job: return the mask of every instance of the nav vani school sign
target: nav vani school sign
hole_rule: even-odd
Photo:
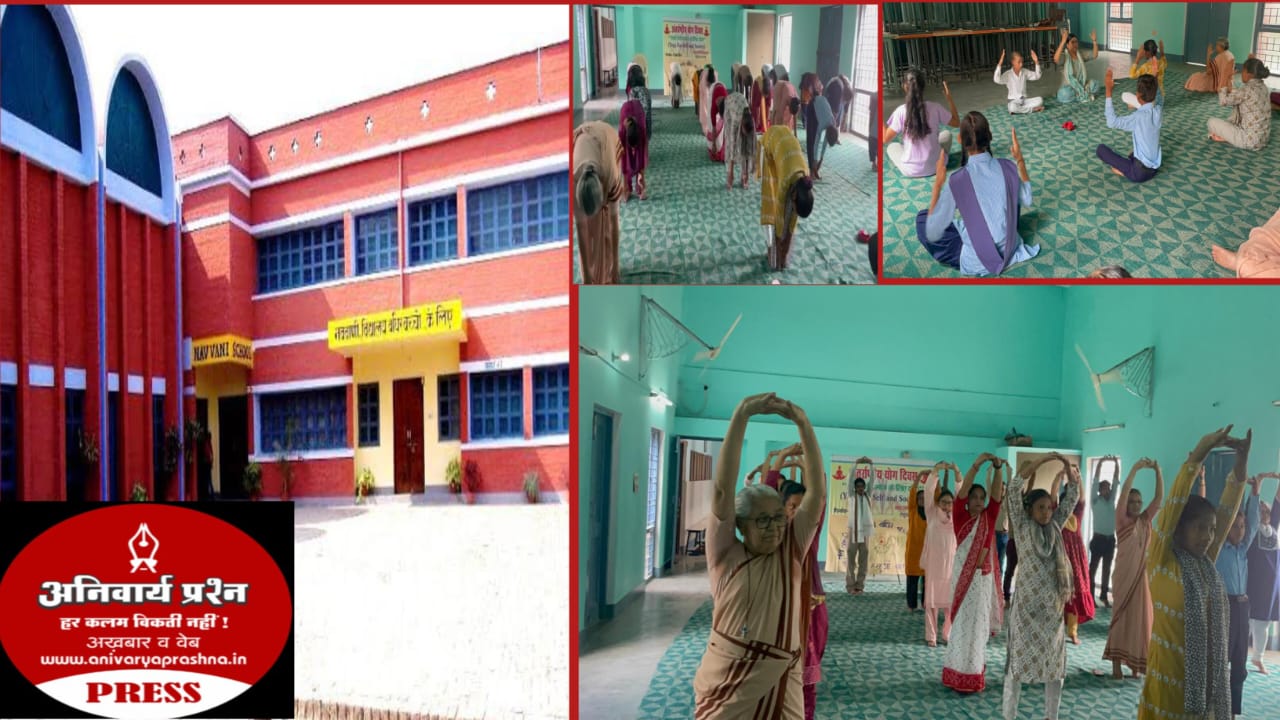
[[[242,337],[231,335],[224,335],[192,341],[192,367],[197,367],[223,363],[239,364],[249,368],[253,367],[253,350],[251,341]]]
[[[381,342],[410,340],[424,337],[445,335],[462,332],[464,326],[461,300],[450,300],[442,302],[333,320],[328,323],[328,344],[330,349],[339,349]]]

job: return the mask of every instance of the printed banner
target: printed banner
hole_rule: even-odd
[[[333,320],[328,323],[328,345],[330,349],[339,349],[381,342],[415,339],[421,337],[462,333],[464,319],[460,299],[407,308]]]
[[[869,575],[899,575],[903,573],[908,519],[909,491],[918,473],[932,469],[936,461],[892,459],[874,459],[876,477],[871,484],[870,500],[875,526],[869,545]],[[849,523],[849,492],[855,457],[833,456],[830,460],[829,484],[831,496],[828,504],[826,572],[843,572],[847,571],[847,550],[850,532]],[[865,478],[868,472],[867,464],[857,467],[857,476]]]
[[[663,64],[661,70],[664,92],[669,98],[671,94],[670,69],[672,63],[681,63],[685,97],[692,101],[692,78],[695,71],[711,63],[710,21],[697,20],[681,20],[665,19],[664,26]],[[650,75],[655,71],[650,68]]]
[[[86,507],[63,503],[0,503],[0,526],[7,528],[0,554],[4,573],[0,583],[0,644],[13,667],[0,672],[6,705],[27,718],[66,718],[70,708],[99,717],[157,720],[190,716],[236,718],[293,716],[292,591],[292,504],[282,503],[175,505],[141,502]]]

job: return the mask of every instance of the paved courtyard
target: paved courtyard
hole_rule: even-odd
[[[461,720],[498,719],[547,720],[568,718],[568,505],[414,505],[384,499],[378,504],[349,507],[297,507],[295,519],[296,557],[296,695],[299,701],[318,701],[390,712]]]

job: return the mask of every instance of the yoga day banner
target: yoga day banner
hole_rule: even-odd
[[[692,99],[692,79],[693,73],[711,62],[710,21],[686,20],[664,19],[664,28],[663,63],[660,71],[663,77],[663,89],[668,98],[671,94],[670,79],[670,65],[676,62],[681,63],[685,97]],[[656,69],[651,67],[649,71],[651,75]]]
[[[869,544],[869,576],[886,576],[901,575],[904,570],[904,556],[908,525],[909,493],[917,474],[932,469],[936,461],[909,459],[873,459],[876,477],[871,484],[870,502],[876,528]],[[831,456],[830,461],[828,514],[826,522],[827,542],[826,572],[846,572],[849,534],[849,495],[856,456]],[[869,468],[865,463],[857,467],[857,477],[866,478]]]
[[[93,505],[30,502],[0,504],[0,573],[0,645],[9,661],[0,672],[5,706],[25,718],[64,718],[77,711],[99,717],[144,720],[189,717],[292,717],[294,695],[293,622],[293,508],[291,503],[166,504],[145,502]]]

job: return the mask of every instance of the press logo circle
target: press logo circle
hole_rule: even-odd
[[[78,515],[45,531],[20,552],[0,580],[0,644],[18,671],[43,692],[68,706],[96,716],[144,720],[176,718],[208,711],[242,694],[264,676],[278,658],[288,638],[293,618],[289,586],[271,556],[247,534],[223,521],[184,507],[144,503],[106,507]]]

